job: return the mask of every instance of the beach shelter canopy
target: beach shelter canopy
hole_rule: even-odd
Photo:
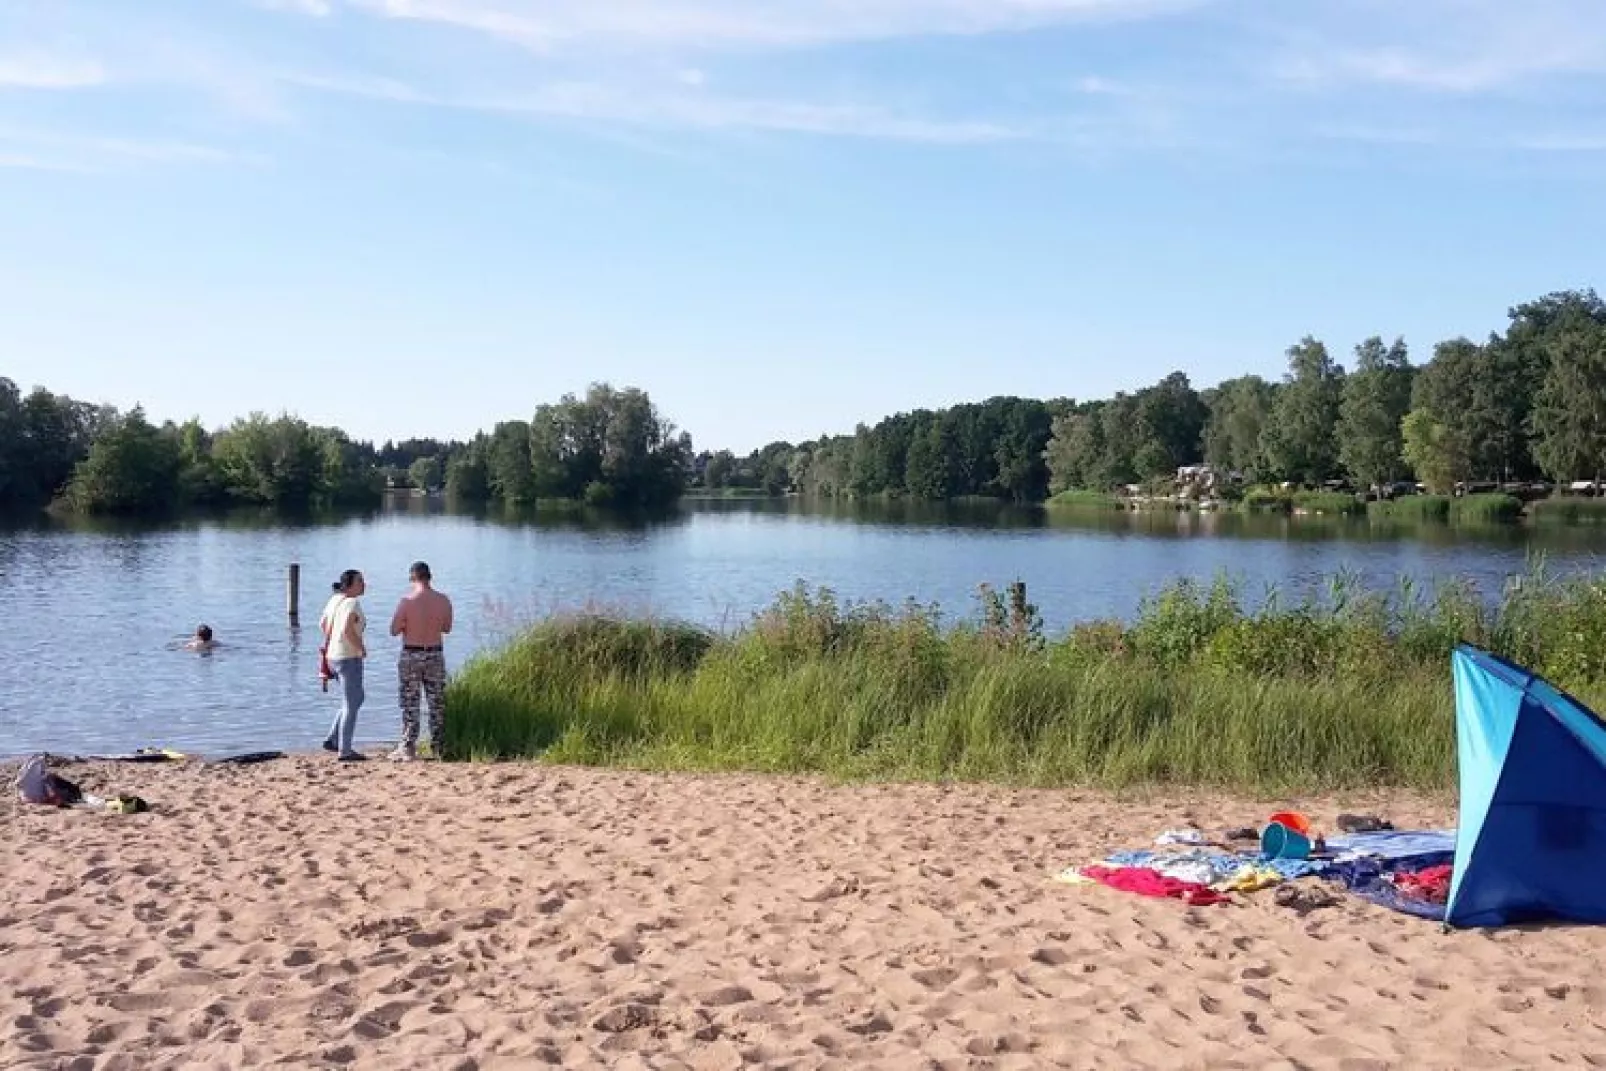
[[[1463,646],[1453,654],[1460,792],[1458,834],[1453,877],[1446,906],[1446,924],[1458,927],[1488,927],[1540,919],[1558,919],[1606,924],[1606,724],[1587,707],[1534,674],[1486,652]]]

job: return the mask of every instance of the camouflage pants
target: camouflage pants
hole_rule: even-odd
[[[446,681],[446,668],[443,651],[403,650],[399,663],[399,694],[402,718],[402,743],[408,747],[416,747],[420,733],[420,699],[428,699],[431,746],[437,751],[443,746],[444,714],[444,697]]]

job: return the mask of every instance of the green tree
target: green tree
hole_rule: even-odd
[[[1549,343],[1550,359],[1543,384],[1537,395],[1532,415],[1535,456],[1548,476],[1559,482],[1606,477],[1606,329],[1577,324]]]
[[[33,476],[28,467],[25,444],[26,430],[21,395],[15,383],[0,376],[0,516],[30,502],[33,497]]]
[[[1208,414],[1207,408],[1185,374],[1176,371],[1156,385],[1138,392],[1134,399],[1135,423],[1131,466],[1139,480],[1173,475],[1179,467],[1197,462],[1201,455],[1201,443]]]
[[[528,422],[515,420],[498,423],[490,433],[487,457],[487,470],[489,486],[493,495],[504,503],[512,506],[529,505],[536,501],[538,494],[532,463],[531,427]]]
[[[1438,421],[1431,410],[1418,408],[1412,410],[1402,421],[1403,458],[1430,491],[1437,494],[1451,494],[1457,483],[1465,479],[1471,465],[1468,445],[1454,428]]]
[[[791,483],[801,494],[811,497],[844,497],[853,493],[851,481],[855,448],[854,436],[824,437],[813,444],[804,444],[795,452],[790,469]]]
[[[1488,349],[1463,338],[1444,341],[1435,346],[1433,359],[1416,373],[1412,394],[1412,410],[1426,411],[1434,423],[1445,428],[1460,460],[1460,480],[1500,479],[1520,471],[1527,448],[1525,440],[1519,449],[1512,446],[1513,427],[1521,436],[1523,403],[1511,381],[1514,366],[1509,359],[1500,359]]]
[[[165,512],[179,503],[181,459],[178,437],[150,425],[141,409],[137,407],[98,434],[85,459],[77,465],[65,496],[70,506],[80,512],[124,515]]]
[[[873,427],[860,426],[856,434],[851,477],[853,494],[860,497],[899,492],[905,487],[908,452],[918,431],[923,429],[930,413],[896,414],[885,419]]]
[[[796,451],[789,442],[777,441],[768,444],[753,454],[749,461],[750,485],[771,496],[784,495],[792,489],[791,462]]]
[[[1250,375],[1225,382],[1208,399],[1209,415],[1203,437],[1204,461],[1223,473],[1238,473],[1251,480],[1260,478],[1266,467],[1262,450],[1263,435],[1276,402],[1277,388],[1259,377]]]
[[[490,500],[492,494],[487,459],[487,448],[484,436],[480,436],[452,456],[447,466],[446,490],[449,497],[459,502],[467,504],[481,504]]]
[[[1106,486],[1100,483],[1106,446],[1101,415],[1105,403],[1095,402],[1082,407],[1077,411],[1060,416],[1053,421],[1051,438],[1046,450],[1047,465],[1050,473],[1050,491],[1055,494],[1074,489],[1102,489]]]
[[[1380,337],[1371,337],[1356,347],[1356,369],[1344,379],[1337,436],[1340,462],[1360,487],[1376,487],[1398,480],[1403,474],[1404,464],[1402,424],[1411,407],[1413,372],[1403,338],[1386,347]]]
[[[312,428],[312,435],[317,447],[320,461],[313,493],[313,503],[322,507],[342,507],[371,508],[382,502],[385,485],[383,477],[369,449],[363,444],[353,442],[345,432],[332,428]]]
[[[721,450],[711,455],[706,462],[703,475],[703,485],[709,489],[722,489],[730,486],[736,470],[736,458],[730,450]]]
[[[408,477],[414,487],[427,491],[432,491],[440,488],[444,481],[444,467],[439,456],[423,456],[414,460],[408,467]]]
[[[240,502],[304,510],[316,501],[323,486],[325,463],[324,445],[305,421],[286,415],[271,420],[264,414],[256,413],[237,421],[215,439],[213,455],[229,495]]]
[[[959,455],[960,443],[956,422],[939,415],[929,415],[924,428],[913,439],[907,456],[905,489],[910,496],[922,500],[939,501],[955,496],[959,478]]]
[[[1134,483],[1142,477],[1137,467],[1137,454],[1141,444],[1139,432],[1138,402],[1134,395],[1118,393],[1100,407],[1098,413],[1103,448],[1091,473],[1092,487],[1102,489],[1121,487]]]
[[[1039,502],[1047,497],[1050,477],[1045,453],[1051,438],[1053,419],[1049,406],[1039,401],[1018,398],[1005,400],[1006,408],[999,433],[993,447],[998,496],[1018,503]]]
[[[1337,430],[1343,385],[1343,368],[1333,361],[1323,343],[1309,336],[1288,350],[1290,371],[1277,397],[1268,425],[1263,429],[1261,447],[1270,472],[1284,479],[1315,485],[1332,477],[1338,470]]]
[[[20,408],[21,434],[15,469],[26,474],[21,481],[21,500],[31,507],[50,502],[61,494],[79,462],[85,457],[98,432],[117,418],[114,410],[75,401],[69,397],[53,394],[42,388],[36,388],[22,400]]]
[[[213,455],[214,438],[196,418],[172,430],[172,434],[178,444],[180,461],[179,500],[186,505],[215,506],[225,504],[229,497],[222,472]]]
[[[493,492],[508,501],[528,501],[540,496],[582,499],[593,504],[628,507],[657,506],[672,502],[685,491],[693,460],[691,440],[662,418],[646,393],[636,388],[617,389],[607,384],[593,384],[583,400],[569,394],[554,405],[541,406],[530,423],[514,422],[502,425],[491,435],[488,459],[489,480]]]
[[[1491,337],[1485,349],[1490,364],[1475,382],[1473,404],[1482,426],[1478,429],[1479,467],[1482,475],[1507,479],[1528,478],[1540,471],[1533,438],[1539,393],[1545,382],[1556,348],[1577,334],[1590,335],[1606,330],[1606,305],[1593,289],[1555,292],[1510,308],[1506,333]]]

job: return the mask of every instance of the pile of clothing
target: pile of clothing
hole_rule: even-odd
[[[137,814],[149,811],[149,805],[139,796],[121,794],[107,798],[84,793],[78,784],[48,769],[45,755],[34,755],[24,761],[16,776],[14,784],[20,800],[25,803],[60,808],[76,808],[108,811],[120,814]]]
[[[1069,868],[1054,876],[1057,881],[1074,884],[1094,883],[1150,897],[1175,899],[1196,907],[1231,903],[1233,894],[1255,892],[1305,878],[1327,878],[1375,904],[1421,917],[1442,919],[1452,873],[1456,831],[1399,831],[1375,820],[1364,830],[1328,839],[1320,856],[1300,859],[1268,858],[1257,849],[1236,847],[1231,840],[1247,840],[1255,834],[1251,829],[1213,843],[1199,831],[1171,830],[1158,836],[1155,849],[1115,852],[1095,865]]]
[[[1380,906],[1425,919],[1443,922],[1453,870],[1456,834],[1454,830],[1411,832],[1385,832],[1360,834],[1334,841],[1337,853],[1327,876],[1343,884],[1350,892]]]

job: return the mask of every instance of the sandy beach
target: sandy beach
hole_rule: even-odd
[[[61,768],[90,791],[139,793],[155,810],[131,816],[25,807],[9,796],[0,817],[9,849],[0,888],[0,1065],[8,1068],[315,1067],[484,1069],[509,1067],[1078,1068],[1477,1068],[1606,1066],[1606,983],[1599,978],[1606,930],[1558,927],[1453,934],[1352,898],[1302,917],[1261,892],[1226,907],[1197,908],[1049,880],[1051,874],[1190,820],[1209,828],[1256,823],[1268,804],[1172,793],[1025,792],[967,787],[841,786],[783,778],[661,776],[525,766],[350,766],[297,757],[254,767],[86,765]],[[1358,808],[1427,827],[1452,820],[1447,801],[1380,797],[1293,801],[1323,819]]]

